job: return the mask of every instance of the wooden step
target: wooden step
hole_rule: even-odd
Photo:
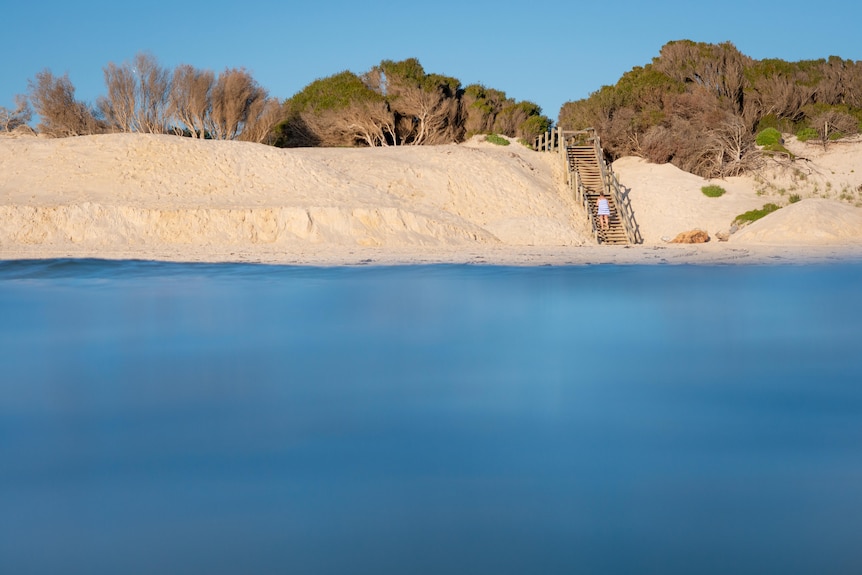
[[[606,190],[600,163],[593,146],[576,146],[567,148],[567,159],[570,171],[576,172],[581,183],[585,189],[587,205],[596,226],[598,227],[597,202],[600,192],[605,192],[610,204],[610,215],[608,219],[609,229],[605,230],[597,229],[597,239],[601,244],[622,245],[628,244],[628,238],[612,195]]]

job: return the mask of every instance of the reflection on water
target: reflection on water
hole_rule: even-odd
[[[0,572],[5,573],[827,573],[862,573],[858,544],[862,526],[862,265],[796,267],[568,267],[522,268],[455,266],[326,269],[238,265],[186,265],[139,262],[50,261],[0,263]]]

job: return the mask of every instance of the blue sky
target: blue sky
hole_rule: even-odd
[[[446,0],[419,2],[332,0],[325,2],[151,0],[145,3],[96,1],[82,2],[12,2],[2,9],[0,106],[12,106],[15,94],[27,92],[27,82],[46,67],[58,76],[68,72],[78,99],[93,103],[104,91],[103,69],[109,62],[122,63],[142,51],[151,53],[168,69],[182,63],[218,72],[229,67],[245,67],[272,96],[286,99],[316,79],[347,70],[363,73],[384,59],[418,58],[427,72],[453,76],[465,84],[479,83],[505,92],[511,98],[536,102],[554,120],[564,102],[583,98],[604,85],[614,84],[626,70],[649,63],[667,41],[682,39],[714,43],[730,41],[743,53],[757,59],[774,57],[792,61],[836,56],[862,61],[862,43],[855,28],[862,19],[862,10],[857,3],[828,1],[771,3],[733,0],[718,3],[621,1],[601,3],[549,0],[527,2]]]

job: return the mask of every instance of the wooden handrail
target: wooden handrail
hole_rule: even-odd
[[[594,240],[598,243],[598,228],[593,214],[589,204],[589,200],[584,187],[577,170],[569,170],[569,180],[576,202],[580,203],[586,212]]]
[[[633,216],[633,211],[629,195],[623,193],[621,185],[612,170],[609,171],[610,182],[610,189],[615,201],[628,238],[629,242],[633,244],[639,244],[643,242],[637,223]]]
[[[593,140],[597,159],[601,167],[602,177],[605,188],[613,199],[616,205],[618,213],[625,229],[628,241],[632,244],[638,244],[643,242],[639,229],[633,215],[633,211],[628,194],[623,195],[620,184],[610,165],[605,161],[600,141],[600,137],[596,134]]]
[[[600,169],[604,189],[613,200],[630,244],[640,244],[643,240],[634,216],[628,193],[623,193],[623,189],[609,164],[605,161],[599,137],[594,128],[582,130],[563,130],[558,127],[536,137],[533,144],[534,149],[538,151],[558,152],[564,159],[569,175],[569,185],[576,201],[582,205],[587,213],[594,237],[598,240],[598,229],[577,170],[573,170],[566,155],[568,147],[592,144]]]
[[[591,141],[595,136],[595,131],[592,127],[585,130],[563,130],[559,127],[550,130],[534,138],[533,143],[533,149],[537,151],[556,151],[561,153],[565,153],[565,149],[570,146]]]

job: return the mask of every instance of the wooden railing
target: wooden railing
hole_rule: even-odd
[[[624,226],[628,240],[633,244],[643,243],[643,239],[638,226],[634,217],[628,191],[619,182],[610,165],[605,161],[598,134],[591,128],[584,130],[568,131],[556,128],[534,138],[533,148],[538,151],[555,152],[559,153],[565,162],[569,171],[569,185],[577,202],[583,205],[587,213],[593,232],[597,238],[597,228],[582,185],[575,171],[571,170],[566,153],[567,147],[592,144],[595,148],[596,154],[602,173],[603,184],[609,195],[613,197],[621,220]]]
[[[631,244],[639,244],[643,243],[643,239],[636,221],[634,217],[628,190],[621,186],[616,176],[610,168],[608,174],[609,181],[608,182],[609,188],[617,205],[618,213],[626,231],[626,236]]]
[[[572,191],[575,201],[583,207],[588,219],[594,240],[598,243],[598,227],[592,210],[589,204],[589,200],[584,186],[577,171],[569,169],[568,174],[569,186]]]
[[[556,128],[534,138],[533,145],[533,149],[537,151],[557,152],[564,156],[567,147],[578,145],[589,145],[595,136],[595,132],[592,128],[584,130],[569,131]]]
[[[624,193],[623,189],[611,167],[604,159],[599,136],[596,134],[593,140],[597,156],[602,173],[602,178],[605,188],[614,199],[620,219],[624,226],[629,243],[634,244],[639,244],[643,242],[638,226],[634,218],[628,191]]]

